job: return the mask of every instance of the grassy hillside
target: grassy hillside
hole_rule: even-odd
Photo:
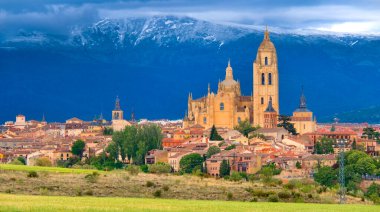
[[[337,212],[342,211],[359,211],[363,212],[380,211],[380,206],[366,205],[347,205],[325,204],[286,203],[257,203],[245,202],[223,201],[186,200],[160,199],[138,198],[108,198],[86,197],[63,197],[41,196],[13,195],[5,194],[0,194],[0,211],[88,211],[172,211],[219,211],[217,212],[226,211],[235,212],[252,211],[332,211]]]
[[[90,174],[96,171],[100,173],[103,173],[103,171],[94,170],[84,169],[61,168],[59,167],[51,167],[31,166],[18,165],[6,164],[0,164],[0,170],[4,170],[21,171],[32,171],[45,172],[60,173],[64,173],[83,174]]]
[[[328,189],[322,189],[322,187],[309,179],[300,180],[293,182],[291,187],[285,185],[280,181],[273,181],[265,183],[259,179],[251,181],[238,181],[236,182],[222,179],[206,178],[191,175],[157,174],[138,173],[138,175],[130,173],[124,170],[120,170],[107,172],[99,172],[90,170],[38,167],[29,166],[5,165],[0,165],[0,193],[5,193],[15,195],[67,196],[81,196],[141,198],[153,198],[187,200],[225,200],[246,202],[250,201],[255,202],[264,202],[273,201],[273,196],[278,202],[315,203],[338,203],[338,197],[336,188]],[[351,196],[347,196],[349,204],[372,204],[371,202],[365,201]],[[38,172],[31,176],[31,170]]]

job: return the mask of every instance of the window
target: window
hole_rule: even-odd
[[[241,118],[239,116],[237,120],[238,122],[239,124],[241,122]]]
[[[261,76],[261,81],[262,85],[265,85],[265,75],[263,72]]]
[[[206,124],[207,124],[207,118],[205,116],[203,119],[203,123]]]
[[[221,111],[224,110],[224,103],[220,103],[220,109]]]
[[[272,75],[270,72],[268,75],[268,84],[271,85],[272,85]]]
[[[261,104],[264,104],[264,99],[265,98],[261,97]]]
[[[268,64],[268,57],[265,57],[265,66],[269,65]]]

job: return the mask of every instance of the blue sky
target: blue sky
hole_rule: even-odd
[[[170,15],[188,16],[204,20],[220,23],[235,24],[251,26],[262,26],[266,25],[291,30],[319,30],[337,32],[380,34],[380,0],[317,0],[313,1],[303,0],[251,0],[247,1],[237,0],[224,1],[220,0],[194,0],[190,1],[180,0],[143,0],[139,1],[105,0],[82,1],[78,0],[0,0],[0,29],[2,33],[16,31],[21,29],[48,30],[55,33],[66,32],[73,26],[90,24],[104,18],[124,18],[134,16]]]

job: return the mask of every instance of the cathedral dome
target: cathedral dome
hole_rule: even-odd
[[[233,71],[231,66],[230,65],[230,60],[226,69],[226,75],[225,80],[219,83],[219,91],[227,91],[238,92],[240,95],[240,83],[235,80],[234,81],[233,75]]]
[[[220,83],[224,86],[229,87],[234,86],[238,84],[238,82],[233,79],[233,72],[232,68],[230,64],[230,59],[228,62],[228,65],[226,69],[226,75],[225,80],[224,80]]]

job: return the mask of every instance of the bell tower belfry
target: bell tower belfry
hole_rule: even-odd
[[[265,123],[264,115],[269,99],[272,98],[272,105],[274,110],[279,114],[279,101],[278,64],[276,50],[274,44],[271,42],[268,29],[266,29],[264,34],[264,38],[259,47],[256,58],[253,63],[253,112],[254,110],[253,122],[254,126],[260,125],[258,126],[264,127],[264,121]]]
[[[115,107],[113,111],[112,112],[112,120],[123,120],[123,112],[120,107],[120,100],[117,96],[115,103]]]

